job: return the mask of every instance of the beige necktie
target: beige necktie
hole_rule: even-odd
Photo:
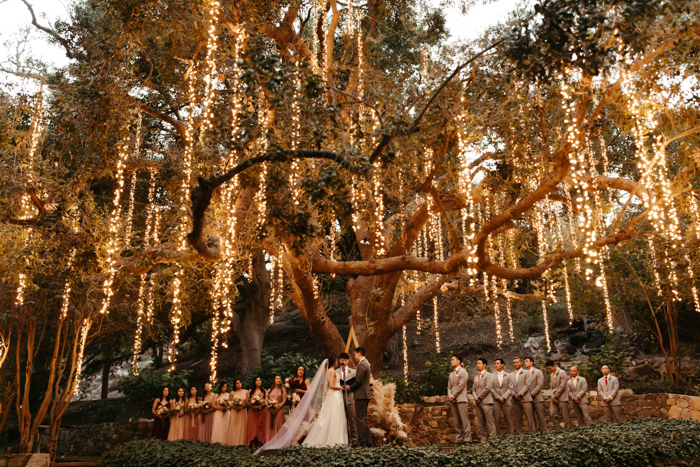
[[[516,372],[515,381],[516,386],[518,383],[520,372],[520,370]]]
[[[499,372],[499,386],[502,385],[503,372]]]

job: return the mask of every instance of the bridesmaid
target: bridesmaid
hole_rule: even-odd
[[[153,424],[152,437],[158,439],[167,440],[169,431],[170,421],[169,415],[158,415],[157,411],[164,407],[170,409],[170,403],[167,398],[169,394],[169,390],[167,387],[162,389],[161,396],[154,401],[152,412],[155,416]]]
[[[183,388],[179,388],[177,391],[177,397],[171,401],[171,410],[174,412],[171,420],[168,438],[169,441],[173,441],[183,439],[184,435],[185,423],[184,410],[186,405],[185,392]]]
[[[295,388],[294,392],[299,394],[300,400],[307,391],[310,385],[310,381],[306,377],[306,371],[304,366],[299,366],[297,370],[297,377],[295,378],[298,384],[298,388]]]
[[[200,442],[208,443],[211,441],[214,415],[215,408],[214,407],[214,402],[216,398],[216,395],[212,393],[211,383],[206,383],[204,386],[204,394],[202,398],[202,402],[210,402],[210,408],[208,409],[202,408],[200,412],[201,422],[198,429],[197,438]]]
[[[234,391],[231,392],[229,397],[231,409],[227,444],[234,446],[247,446],[247,412],[246,408],[248,396],[248,392],[242,388],[242,382],[239,378],[234,381]],[[232,403],[235,398],[240,399],[244,405],[237,406]]]
[[[219,403],[219,399],[228,400],[229,398],[228,387],[227,383],[223,382],[220,388],[219,393],[214,401],[214,405],[215,411],[213,417],[213,422],[211,440],[212,443],[217,443],[226,444],[228,435],[229,417],[229,407],[220,405]]]
[[[268,441],[277,434],[279,430],[285,423],[285,416],[284,408],[287,398],[286,390],[282,385],[282,377],[278,375],[274,377],[273,385],[272,386],[268,393],[268,400],[274,400],[277,404],[277,408],[275,412],[270,415],[272,417]]]
[[[270,414],[266,411],[262,410],[263,404],[253,406],[249,405],[247,424],[247,434],[246,445],[249,447],[257,448],[266,442],[266,434],[269,433],[269,428],[265,431],[263,422],[267,421],[267,426],[269,427],[269,416],[265,418],[265,414]],[[264,401],[266,394],[262,388],[262,381],[260,377],[256,377],[254,384],[254,388],[249,391],[249,397],[258,396]]]
[[[184,418],[185,422],[183,439],[197,440],[197,434],[198,428],[201,424],[201,416],[198,410],[189,411],[189,407],[196,405],[198,401],[196,387],[191,387],[190,392],[190,396],[186,401],[186,405],[189,413]]]

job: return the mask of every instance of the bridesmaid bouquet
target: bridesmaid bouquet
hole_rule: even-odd
[[[300,383],[299,382],[296,378],[290,377],[285,382],[284,387],[288,389],[293,390],[298,388]]]
[[[200,402],[201,406],[201,408],[205,410],[209,410],[211,407],[211,403],[208,401],[202,401],[204,402]]]
[[[266,401],[265,405],[264,410],[267,410],[273,414],[275,413],[278,408],[278,402],[275,400],[270,399]]]
[[[294,405],[298,404],[300,401],[300,395],[297,393],[295,393],[291,395],[291,403]]]
[[[263,407],[264,401],[262,397],[257,395],[254,395],[250,397],[249,401],[251,406],[256,409],[261,408],[262,405]]]
[[[156,412],[158,416],[165,417],[170,416],[171,411],[170,410],[168,407],[160,407]]]
[[[180,404],[175,404],[172,408],[170,412],[170,416],[173,417],[174,417],[179,414],[182,410],[182,408]]]
[[[234,406],[238,407],[242,407],[243,405],[243,399],[236,397],[234,397],[232,401],[233,405]]]
[[[219,398],[217,401],[218,405],[223,408],[225,408],[229,406],[229,402],[228,399],[224,398]]]

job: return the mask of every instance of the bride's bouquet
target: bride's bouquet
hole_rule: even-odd
[[[252,408],[257,409],[261,408],[264,404],[264,398],[260,396],[256,395],[254,395],[250,397],[249,402]]]
[[[163,406],[156,410],[156,414],[162,417],[166,417],[170,416],[171,410],[167,407]]]

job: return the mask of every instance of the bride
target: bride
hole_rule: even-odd
[[[304,435],[308,433],[302,444],[306,446],[315,447],[342,445],[348,445],[348,434],[342,390],[339,384],[339,378],[335,370],[339,365],[336,357],[332,356],[323,361],[312,381],[310,386],[301,401],[275,436],[258,450],[256,454],[264,450],[281,449],[299,442]]]

